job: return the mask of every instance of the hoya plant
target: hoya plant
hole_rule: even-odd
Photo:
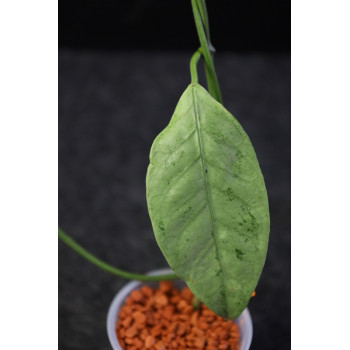
[[[150,281],[180,278],[184,280],[197,299],[218,315],[228,319],[233,319],[239,316],[246,307],[257,284],[264,264],[267,250],[269,231],[269,217],[268,200],[263,177],[252,143],[237,119],[224,107],[213,61],[214,48],[210,41],[208,17],[204,0],[192,0],[192,9],[201,47],[193,54],[190,63],[191,82],[182,94],[168,125],[154,140],[150,154],[150,160],[146,177],[146,193],[148,209],[156,240],[174,274],[159,276],[150,276],[131,273],[111,266],[92,255],[59,229],[59,238],[81,255],[104,270],[125,278]],[[197,64],[203,58],[207,84],[207,89],[198,83]]]

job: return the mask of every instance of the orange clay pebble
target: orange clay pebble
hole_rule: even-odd
[[[196,310],[195,309],[191,316],[190,323],[191,321],[192,326],[196,326],[198,323],[199,312]]]
[[[157,289],[144,286],[130,293],[120,310],[116,327],[117,338],[123,350],[180,350],[184,349],[201,350],[239,350],[239,332],[238,327],[233,321],[226,321],[201,304],[197,310],[193,309],[192,304],[193,295],[187,287],[180,291],[173,287],[171,282],[165,281],[160,283]]]
[[[205,339],[201,337],[197,338],[194,341],[194,346],[199,349],[204,349],[205,343]]]
[[[187,307],[188,305],[186,301],[182,299],[177,303],[177,309],[180,311]]]
[[[142,341],[136,338],[137,339],[133,339],[133,345],[138,349],[142,349],[144,344]]]
[[[161,307],[167,305],[168,305],[168,297],[166,295],[162,294],[159,294],[154,297],[156,305]]]
[[[146,318],[145,314],[139,311],[135,311],[132,315],[132,316],[134,320],[135,324],[142,324],[146,322]]]
[[[128,316],[128,317],[125,318],[122,322],[122,326],[125,328],[129,328],[132,322],[132,318]]]
[[[159,283],[159,290],[164,293],[170,292],[173,287],[171,282],[167,281],[163,281]]]
[[[192,292],[187,288],[184,288],[181,292],[181,297],[190,303],[192,302],[193,296]]]
[[[153,291],[150,287],[146,286],[142,286],[144,287],[141,287],[140,292],[146,297],[151,297],[153,293]]]
[[[150,335],[146,337],[144,345],[146,349],[150,349],[155,343],[155,340],[153,336]]]
[[[131,300],[135,301],[136,302],[141,302],[143,299],[144,298],[142,294],[139,290],[135,290],[131,292],[130,295]]]
[[[166,350],[166,348],[163,342],[162,341],[158,341],[155,346],[155,349],[158,350]]]
[[[131,338],[135,336],[138,332],[136,328],[137,327],[131,327],[133,328],[128,328],[130,329],[126,330],[125,335],[126,337]]]

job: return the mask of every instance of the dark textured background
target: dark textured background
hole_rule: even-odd
[[[145,201],[145,177],[150,146],[154,138],[168,123],[179,97],[189,82],[188,62],[192,53],[96,52],[61,50],[59,57],[59,223],[63,229],[94,254],[116,266],[138,272],[144,272],[167,265],[154,239]],[[290,61],[289,54],[274,55],[217,53],[216,64],[225,105],[241,123],[252,140],[264,175],[269,196],[271,216],[271,235],[267,260],[257,291],[257,296],[249,303],[254,325],[254,337],[251,349],[290,349]],[[106,333],[105,322],[109,303],[125,281],[101,271],[83,260],[63,244],[59,243],[59,349],[75,350],[110,349]]]

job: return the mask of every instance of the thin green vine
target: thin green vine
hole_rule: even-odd
[[[196,27],[201,47],[201,51],[204,58],[205,64],[205,70],[209,93],[219,102],[222,104],[223,102],[219,85],[214,65],[213,56],[214,49],[210,42],[209,31],[209,25],[206,7],[205,0],[191,0],[192,8]]]
[[[190,69],[191,79],[191,83],[194,84],[198,83],[198,80],[197,65],[201,55],[201,51],[199,48],[193,55],[190,61]]]
[[[132,273],[127,271],[116,268],[104,262],[90,253],[73,240],[71,237],[66,234],[58,227],[58,235],[59,239],[77,253],[96,266],[105,271],[123,278],[132,280],[147,281],[154,281],[171,280],[179,278],[174,274],[170,274],[154,276]]]
[[[209,23],[208,14],[205,2],[205,0],[197,0],[197,6],[199,10],[202,20],[203,26],[205,30],[206,37],[209,47],[210,51],[213,53],[215,53],[215,49],[212,44],[210,38],[210,34]]]

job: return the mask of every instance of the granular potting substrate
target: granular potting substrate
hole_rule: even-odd
[[[155,289],[145,286],[130,293],[119,313],[116,327],[116,331],[119,342],[124,350],[139,350],[143,349],[158,350],[200,349],[211,350],[239,350],[239,332],[238,327],[234,322],[225,320],[215,314],[202,303],[196,311],[193,307],[193,294],[187,287],[180,291],[173,287],[172,283],[164,281],[159,283],[159,287]]]

